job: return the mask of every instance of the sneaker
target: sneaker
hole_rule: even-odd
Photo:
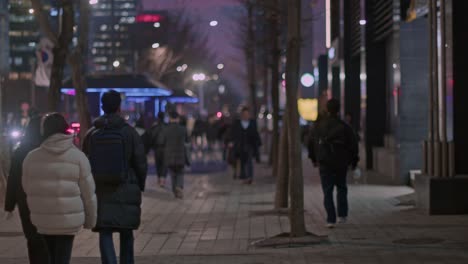
[[[339,217],[338,219],[338,223],[343,224],[347,222],[347,218],[345,217]]]
[[[175,193],[175,197],[179,199],[183,199],[183,189],[179,188],[181,187],[176,187]]]
[[[336,226],[335,225],[334,223],[327,223],[326,226],[327,228],[332,229]]]

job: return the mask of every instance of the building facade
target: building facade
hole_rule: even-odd
[[[88,65],[90,72],[109,72],[114,70],[127,71],[132,71],[134,68],[134,55],[130,41],[130,26],[136,22],[137,10],[139,5],[137,0],[100,0],[98,1],[90,1],[91,5],[90,46],[90,57]]]

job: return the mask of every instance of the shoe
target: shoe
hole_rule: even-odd
[[[178,199],[183,199],[183,189],[179,187],[176,187],[175,193],[175,197]]]
[[[343,224],[347,222],[347,218],[345,217],[339,217],[338,219],[338,223]]]
[[[159,184],[160,188],[165,188],[165,179],[159,179]]]
[[[333,223],[327,223],[326,226],[327,228],[331,229],[335,228],[335,224]]]

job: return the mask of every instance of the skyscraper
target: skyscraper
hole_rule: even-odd
[[[130,39],[129,28],[131,24],[135,23],[136,19],[137,5],[138,0],[91,0],[91,10],[90,43],[90,51],[89,68],[91,72],[100,71],[104,71],[108,72],[113,70],[128,71],[132,71],[134,62]]]
[[[0,0],[0,76],[1,76],[5,75],[8,71],[9,67],[9,37],[8,33],[9,29],[8,18],[8,7],[7,9],[8,4],[8,0]]]

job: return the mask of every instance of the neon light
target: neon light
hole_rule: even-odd
[[[136,21],[139,23],[154,23],[159,22],[162,20],[162,16],[154,14],[141,14],[136,17]]]
[[[99,93],[103,93],[112,90],[114,90],[120,93],[125,93],[127,97],[128,96],[132,97],[153,96],[168,96],[172,95],[172,92],[161,88],[88,88],[87,91],[89,93],[97,92]],[[71,95],[72,96],[76,95],[75,89],[71,88],[62,88],[61,90],[63,94]]]

